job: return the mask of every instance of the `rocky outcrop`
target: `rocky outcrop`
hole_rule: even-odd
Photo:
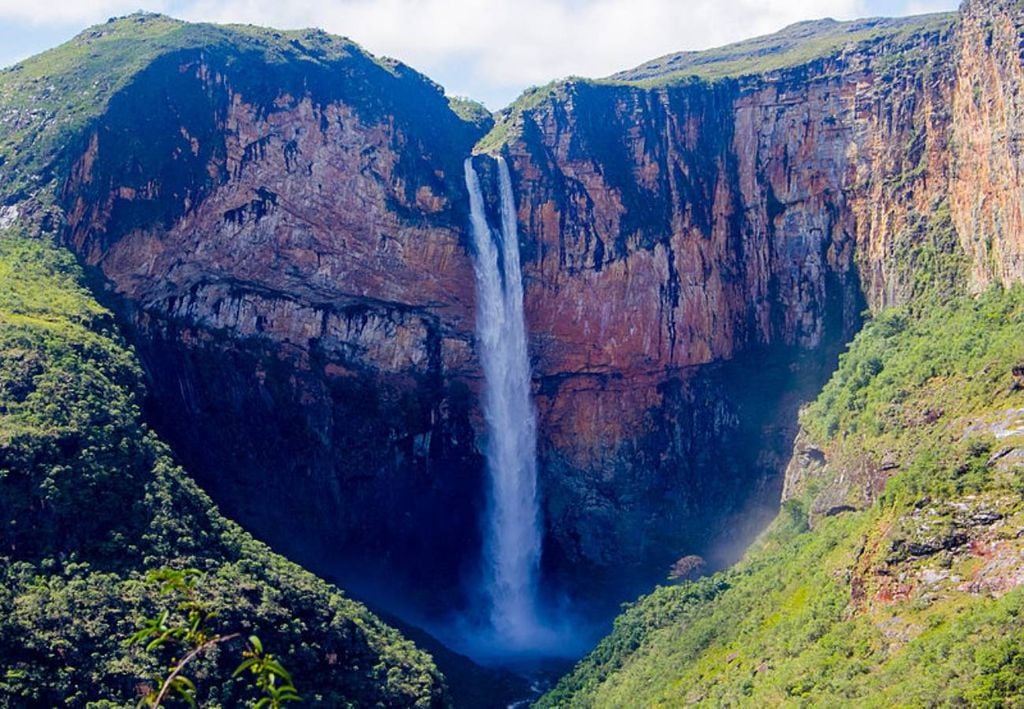
[[[781,502],[810,498],[806,517],[812,527],[823,518],[849,511],[867,509],[884,489],[886,481],[901,468],[900,463],[893,454],[883,454],[880,459],[862,451],[826,450],[817,445],[805,430],[801,430],[794,441],[793,452],[785,471]]]

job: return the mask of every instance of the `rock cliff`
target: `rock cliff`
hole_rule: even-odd
[[[946,290],[952,282],[969,293],[981,293],[995,284],[1007,287],[1024,280],[1021,257],[1022,241],[1020,227],[1022,191],[1018,129],[1021,113],[1018,96],[1022,72],[1020,41],[1024,27],[1024,15],[1014,2],[964,2],[956,29],[956,40],[950,56],[952,78],[943,94],[948,107],[944,121],[945,141],[944,168],[932,182],[936,191],[948,195],[947,205],[939,215],[958,247],[950,272],[938,274],[946,281]],[[814,484],[819,487],[810,509],[812,519],[837,511],[870,507],[884,489],[886,482],[899,468],[891,451],[881,450],[869,454],[836,444],[823,451],[803,433],[797,438],[794,454],[785,474],[784,501],[805,495]],[[917,413],[909,425],[930,425],[945,414],[941,408],[928,408]],[[930,258],[911,261],[917,281],[936,265]],[[904,258],[907,248],[897,240],[891,252]]]
[[[62,158],[69,166],[55,197],[64,219],[60,236],[102,280],[150,376],[150,418],[227,513],[288,554],[362,590],[399,569],[410,587],[457,589],[464,566],[477,548],[481,465],[474,432],[476,363],[472,352],[473,276],[465,239],[462,162],[483,129],[456,116],[438,86],[401,64],[373,59],[352,43],[314,31],[285,33],[249,28],[215,28],[141,14],[86,32],[79,40],[99,48],[124,42],[123,33],[161,32],[167,46],[115,92]],[[23,212],[42,211],[30,198],[20,205]],[[339,569],[360,569],[350,579]]]
[[[856,328],[862,301],[875,311],[930,295],[1020,281],[1020,169],[1016,146],[1022,15],[1014,3],[967,3],[960,14],[893,20],[803,23],[774,36],[719,50],[669,56],[602,81],[567,81],[534,91],[506,111],[494,133],[515,169],[524,237],[528,303],[540,388],[551,530],[571,562],[614,568],[663,562],[688,547],[705,554],[723,529],[736,536],[734,514],[775,500],[793,439],[796,405],[822,384],[806,361],[828,362]],[[694,394],[712,371],[744,385]],[[772,379],[766,360],[801,374],[802,390],[793,378]],[[757,441],[758,457],[736,454],[738,441]]]
[[[616,570],[636,565],[663,568],[683,550],[705,553],[728,540],[734,550],[757,524],[737,530],[737,515],[774,506],[795,429],[796,408],[822,385],[839,347],[856,329],[864,296],[874,308],[908,299],[917,286],[908,254],[922,237],[942,257],[957,247],[949,232],[945,195],[951,77],[952,17],[940,16],[911,21],[858,25],[853,39],[820,58],[752,76],[704,78],[679,75],[679,61],[660,60],[669,73],[643,67],[603,82],[567,82],[542,90],[504,117],[505,150],[515,168],[526,252],[528,308],[539,372],[550,520],[557,546],[577,562]],[[813,31],[826,34],[843,25],[825,21]]]
[[[1022,234],[1022,181],[1021,122],[1024,112],[1020,91],[1024,78],[1021,39],[1024,28],[1024,16],[1018,4],[1004,0],[993,2],[968,0],[963,7],[956,58],[956,80],[951,102],[952,124],[952,165],[950,195],[954,223],[971,263],[971,284],[976,291],[992,283],[1006,284],[1024,279],[1024,262]]]
[[[511,164],[518,206],[539,420],[547,544],[544,565],[574,593],[618,600],[661,576],[675,557],[696,552],[723,564],[774,513],[797,426],[796,409],[819,389],[863,310],[909,302],[920,294],[1020,280],[1020,161],[1017,151],[1020,13],[1013,2],[967,2],[960,16],[806,24],[718,51],[668,56],[606,80],[562,82],[531,92],[507,110],[485,139],[486,123],[461,119],[436,85],[401,64],[374,59],[350,42],[318,33],[191,25],[140,15],[91,29],[74,41],[85,52],[75,70],[89,77],[143,45],[149,54],[106,91],[97,111],[54,125],[38,62],[5,71],[5,97],[30,94],[44,117],[39,132],[6,112],[2,220],[22,219],[54,232],[86,262],[126,328],[150,377],[149,417],[226,512],[282,551],[377,598],[425,609],[428,596],[451,604],[477,560],[482,488],[478,368],[473,348],[473,287],[461,161],[474,150],[503,153]],[[53,146],[41,180],[29,180],[24,147]],[[422,588],[423,599],[390,598],[394,586]]]

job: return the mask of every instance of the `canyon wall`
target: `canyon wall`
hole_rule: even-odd
[[[379,62],[347,42],[314,32],[286,34],[287,61],[269,61],[264,45],[237,36],[228,47],[188,46],[158,58],[116,95],[85,138],[60,196],[68,219],[65,239],[104,281],[149,375],[150,418],[226,513],[290,556],[369,595],[386,594],[390,574],[406,575],[400,586],[444,598],[438,587],[456,592],[478,547],[483,468],[477,440],[476,360],[473,351],[473,271],[463,227],[467,208],[461,165],[482,130],[454,115],[439,87],[402,65]]]
[[[968,0],[964,6],[956,58],[956,79],[951,108],[953,116],[952,144],[953,166],[950,193],[955,225],[966,252],[970,255],[972,288],[978,291],[993,283],[1006,284],[1024,279],[1024,178],[1024,153],[1021,146],[1024,139],[1024,63],[1024,12],[1017,3],[1006,0],[991,2]]]
[[[1024,10],[1011,0],[968,0],[962,6],[953,45],[946,53],[952,78],[942,83],[941,101],[929,113],[944,118],[935,125],[944,131],[944,149],[938,156],[942,162],[927,162],[921,174],[940,198],[947,198],[939,216],[939,233],[948,232],[958,247],[951,252],[956,256],[933,276],[977,294],[995,285],[1007,286],[1024,281],[1024,235],[1022,219],[1024,184],[1022,180],[1021,129],[1024,113],[1021,96],[1024,66]],[[871,455],[838,447],[823,451],[804,433],[796,439],[794,454],[785,475],[783,499],[799,497],[814,483],[819,489],[811,505],[812,518],[842,510],[867,508],[884,489],[886,481],[899,467],[885,450]],[[929,245],[923,250],[919,241],[898,238],[880,251],[868,249],[868,253],[905,261],[914,268],[901,279],[904,288],[936,269],[936,250]],[[941,415],[941,411],[926,410],[918,414],[925,423]],[[949,235],[941,239],[948,247]]]
[[[956,250],[945,201],[951,69],[952,22],[947,19],[863,43],[821,60],[750,79],[670,82],[663,86],[577,82],[556,85],[529,108],[508,117],[512,138],[505,149],[515,170],[525,244],[528,309],[538,373],[547,505],[553,546],[567,556],[567,566],[628,575],[667,565],[683,552],[711,553],[724,564],[774,508],[796,427],[796,408],[823,384],[841,346],[857,328],[864,298],[874,309],[906,301],[917,287],[912,251],[928,245],[942,256]]]
[[[575,594],[618,600],[662,577],[672,559],[691,552],[726,564],[775,511],[796,428],[796,409],[819,389],[866,304],[876,310],[933,291],[1019,279],[1021,264],[1019,162],[1015,145],[1020,15],[1013,3],[967,2],[962,19],[935,17],[880,26],[864,24],[833,49],[769,70],[697,79],[626,73],[606,82],[567,81],[535,93],[504,116],[502,140],[482,143],[508,157],[519,207],[526,298],[540,427],[540,460],[547,532],[544,566]],[[478,366],[473,347],[474,298],[462,164],[487,127],[456,116],[437,86],[402,65],[375,60],[351,44],[319,33],[265,33],[213,45],[202,40],[162,55],[126,84],[75,144],[58,200],[67,218],[63,237],[91,267],[150,372],[150,418],[228,514],[290,556],[386,602],[391,588],[413,588],[453,605],[477,561],[483,478]],[[496,196],[486,158],[479,168]],[[846,25],[809,26],[811,35]]]

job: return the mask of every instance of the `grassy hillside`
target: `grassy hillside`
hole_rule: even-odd
[[[775,523],[735,569],[693,582],[661,588],[629,607],[597,649],[540,702],[540,706],[670,706],[698,702],[713,706],[810,706],[848,702],[861,706],[1020,706],[1024,699],[1024,558],[1024,371],[1024,289],[1018,288],[922,309],[919,317],[905,310],[882,313],[857,336],[828,386],[803,415],[805,434],[799,464],[790,468],[794,490]]]
[[[81,275],[70,254],[0,230],[0,409],[0,706],[84,706],[87,701],[109,700],[105,706],[135,706],[139,687],[158,669],[152,656],[124,644],[142,616],[161,606],[154,589],[141,581],[145,570],[166,565],[204,570],[203,595],[218,612],[218,629],[258,633],[269,650],[282,656],[307,704],[330,706],[436,706],[446,702],[442,681],[431,659],[338,590],[278,556],[225,519],[173,461],[167,449],[140,420],[141,370],[115,330],[112,318],[79,283]],[[228,679],[241,648],[226,648],[200,660],[193,671],[206,706],[236,706],[248,695],[242,682]]]
[[[692,77],[708,80],[757,75],[799,66],[837,55],[851,48],[861,49],[867,45],[883,42],[906,46],[914,36],[924,33],[949,31],[955,19],[955,12],[898,18],[873,18],[841,22],[829,19],[802,22],[786,27],[779,32],[707,50],[674,53],[652,60],[632,69],[617,73],[609,79],[655,85]]]

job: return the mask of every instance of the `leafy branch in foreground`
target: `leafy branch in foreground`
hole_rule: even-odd
[[[146,581],[159,585],[159,595],[173,597],[173,608],[163,610],[157,616],[145,619],[140,629],[128,639],[128,645],[145,644],[145,651],[152,652],[167,648],[178,648],[184,655],[171,657],[166,676],[154,677],[156,689],[149,691],[140,701],[140,706],[160,707],[169,696],[175,695],[192,707],[197,707],[195,682],[185,674],[186,666],[195,659],[219,644],[233,641],[242,635],[238,632],[221,635],[213,630],[211,623],[217,616],[199,596],[197,587],[204,574],[193,568],[181,570],[165,568],[149,572]],[[258,636],[251,635],[243,659],[231,676],[250,674],[257,690],[264,695],[253,706],[257,709],[279,709],[284,703],[301,701],[289,673],[273,655],[265,652]]]
[[[277,709],[285,702],[302,700],[295,688],[290,675],[273,655],[265,653],[258,637],[254,635],[249,637],[249,648],[242,654],[245,658],[231,676],[235,677],[247,671],[253,675],[256,687],[266,695],[254,705],[254,709],[262,709],[266,707]]]

